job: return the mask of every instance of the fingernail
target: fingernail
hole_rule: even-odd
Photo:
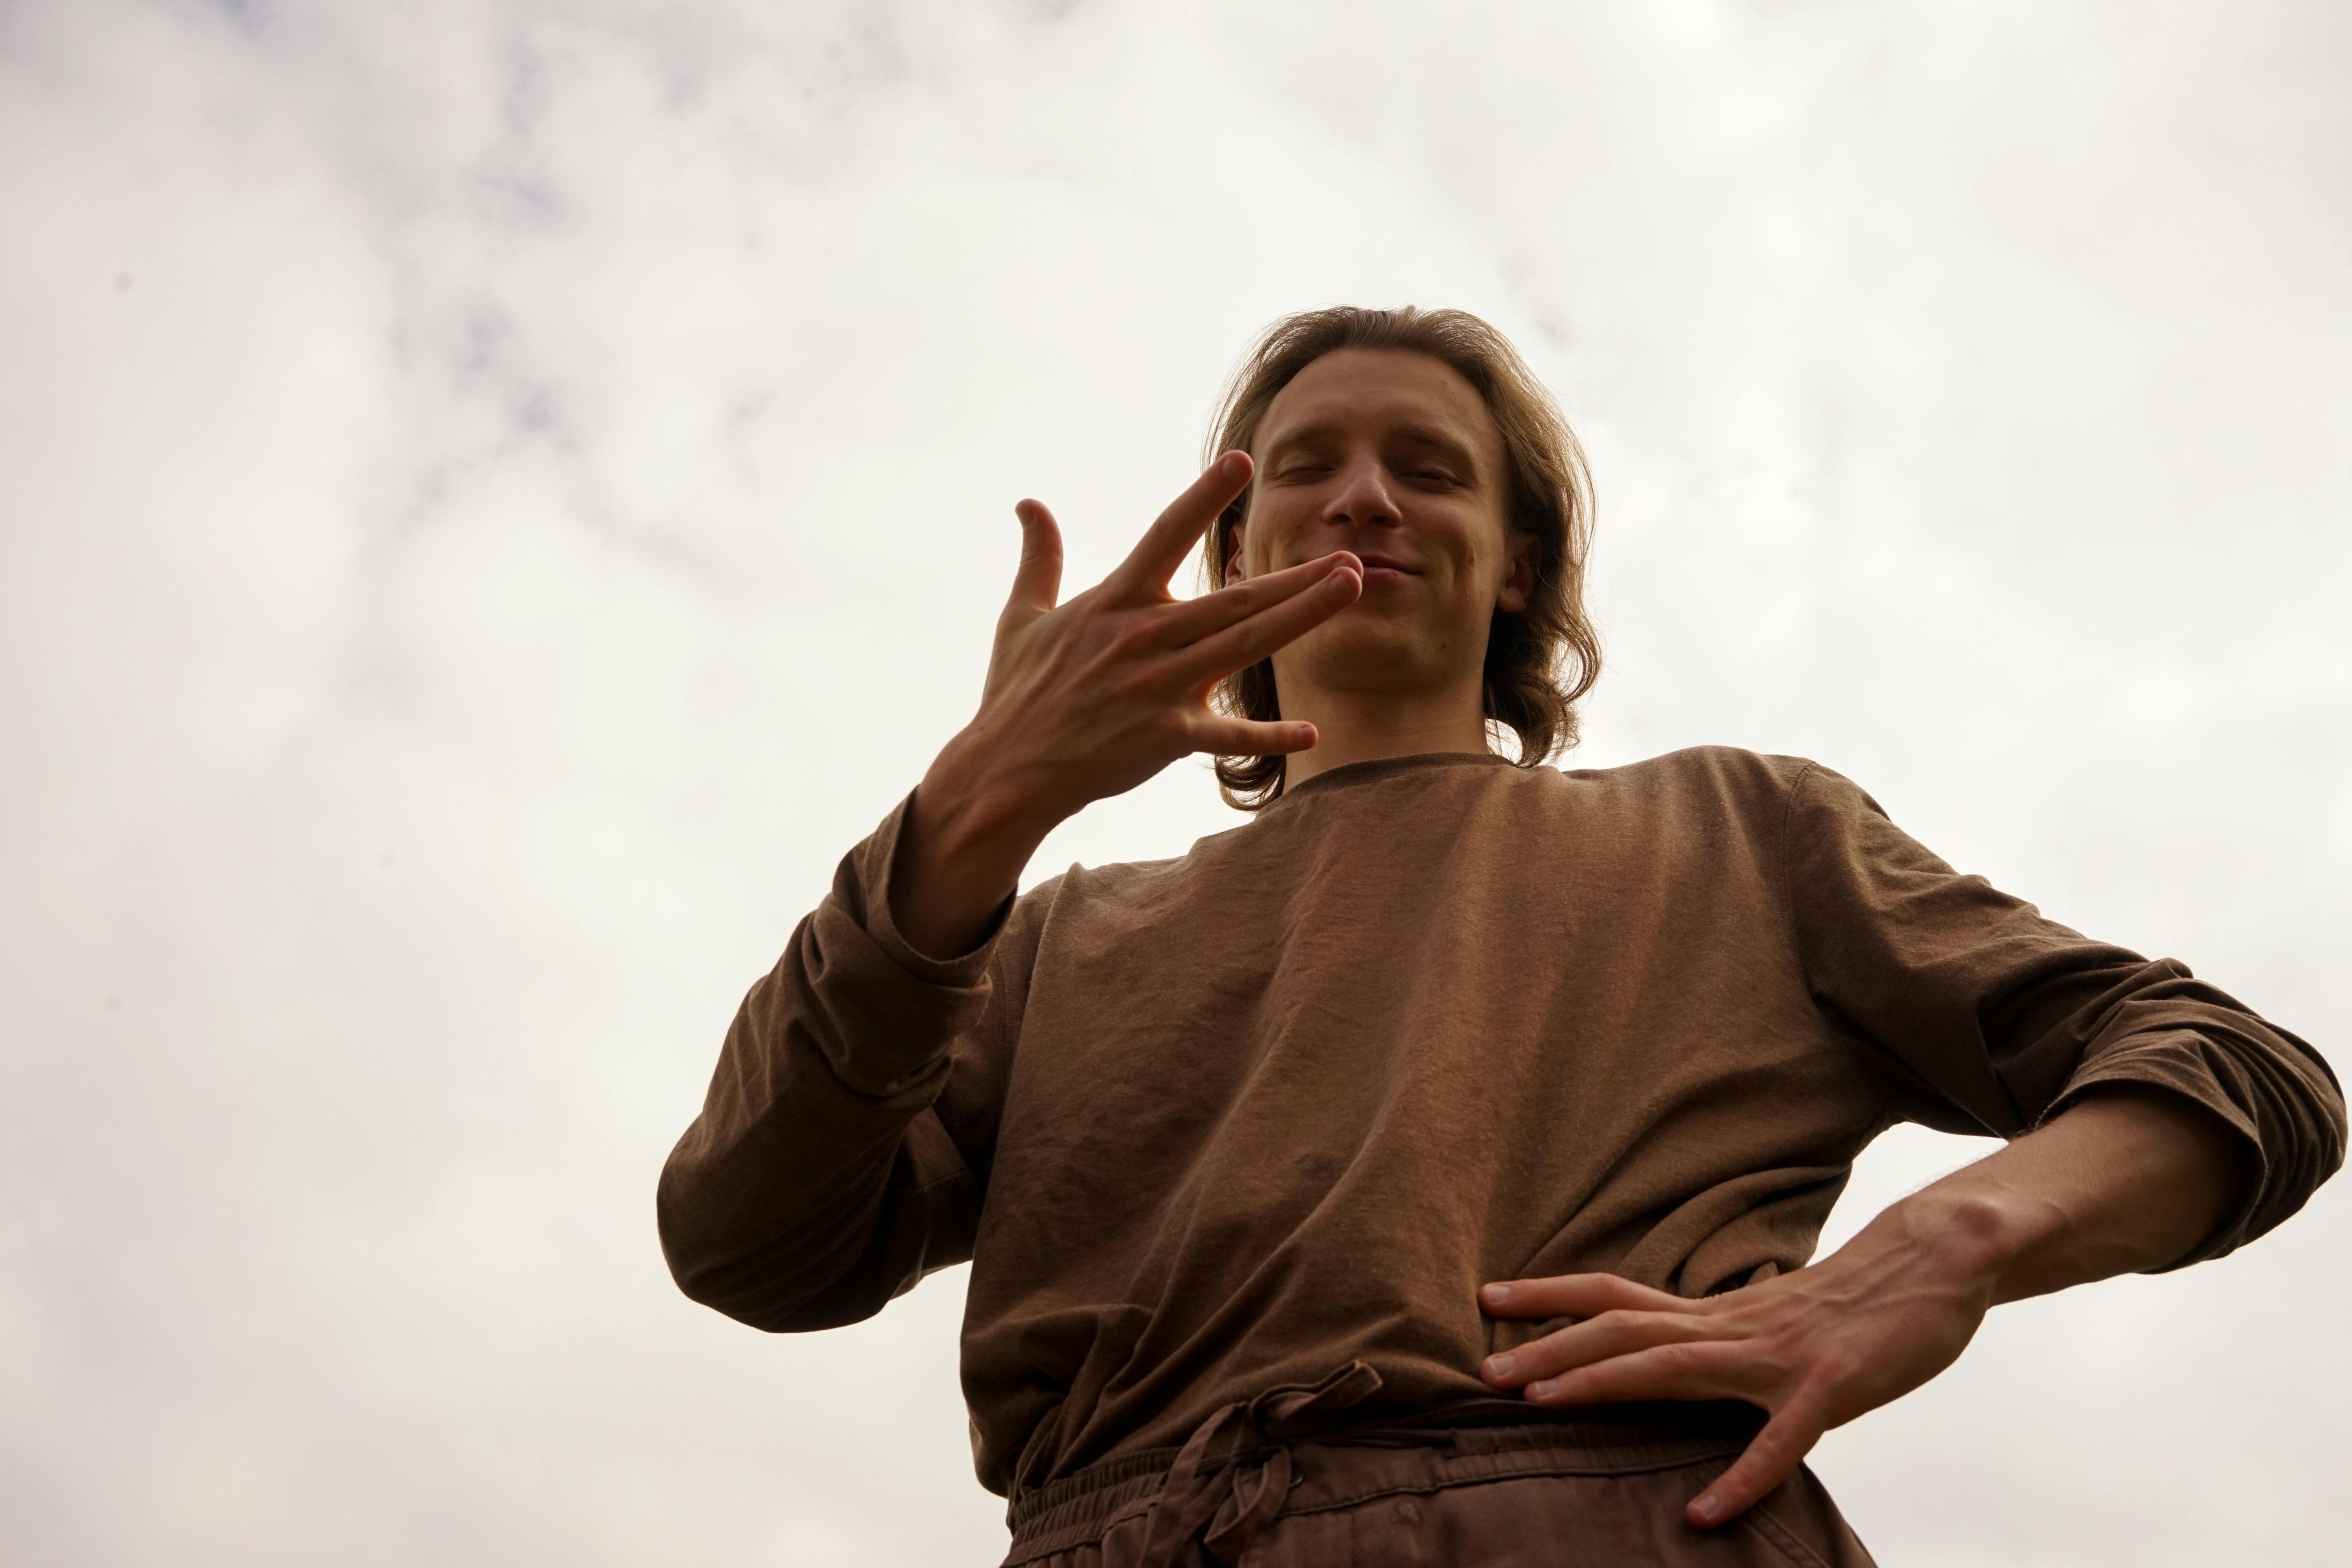
[[[1722,1510],[1722,1503],[1714,1494],[1706,1494],[1696,1500],[1692,1506],[1693,1511],[1704,1521],[1709,1524],[1715,1523]]]
[[[1508,1377],[1515,1369],[1516,1362],[1514,1355],[1505,1353],[1491,1357],[1488,1364],[1491,1374],[1497,1378]]]
[[[1500,1305],[1507,1301],[1510,1294],[1509,1286],[1501,1284],[1489,1284],[1482,1288],[1481,1294],[1483,1300],[1491,1305]]]

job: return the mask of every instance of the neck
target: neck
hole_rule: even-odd
[[[1296,786],[1324,772],[1353,763],[1433,752],[1489,752],[1478,671],[1473,671],[1466,685],[1427,692],[1402,693],[1391,690],[1331,689],[1306,682],[1282,682],[1282,717],[1315,724],[1318,741],[1311,750],[1290,754],[1286,761],[1285,787]]]

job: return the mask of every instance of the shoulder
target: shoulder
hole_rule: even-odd
[[[1846,776],[1811,758],[1712,745],[1688,748],[1610,769],[1568,771],[1561,777],[1612,802],[1620,817],[1647,819],[1666,836],[1720,847],[1731,840],[1744,840],[1763,855],[1778,856],[1797,839],[1873,839],[1897,832],[1879,803]]]
[[[1727,805],[1780,806],[1811,787],[1817,776],[1838,780],[1839,776],[1808,758],[1759,752],[1731,746],[1706,745],[1686,748],[1611,768],[1562,770],[1559,777],[1572,783],[1660,801],[1715,801]]]

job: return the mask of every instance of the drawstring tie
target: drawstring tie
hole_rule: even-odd
[[[1382,1385],[1381,1376],[1368,1363],[1356,1359],[1313,1384],[1291,1384],[1266,1390],[1245,1403],[1227,1404],[1201,1424],[1181,1449],[1157,1500],[1138,1568],[1177,1568],[1192,1557],[1186,1549],[1196,1540],[1219,1564],[1231,1564],[1282,1509],[1295,1477],[1290,1450],[1279,1446],[1255,1466],[1239,1462],[1253,1436],[1279,1445],[1329,1427],[1328,1415],[1364,1402]]]

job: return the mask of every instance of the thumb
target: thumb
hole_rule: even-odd
[[[1034,500],[1023,500],[1014,509],[1023,527],[1022,552],[1005,612],[1007,620],[1032,618],[1056,606],[1064,557],[1060,531],[1048,508]]]
[[[1713,1529],[1747,1511],[1790,1475],[1821,1436],[1827,1424],[1802,1394],[1769,1419],[1734,1464],[1686,1506],[1685,1518],[1701,1529]]]

